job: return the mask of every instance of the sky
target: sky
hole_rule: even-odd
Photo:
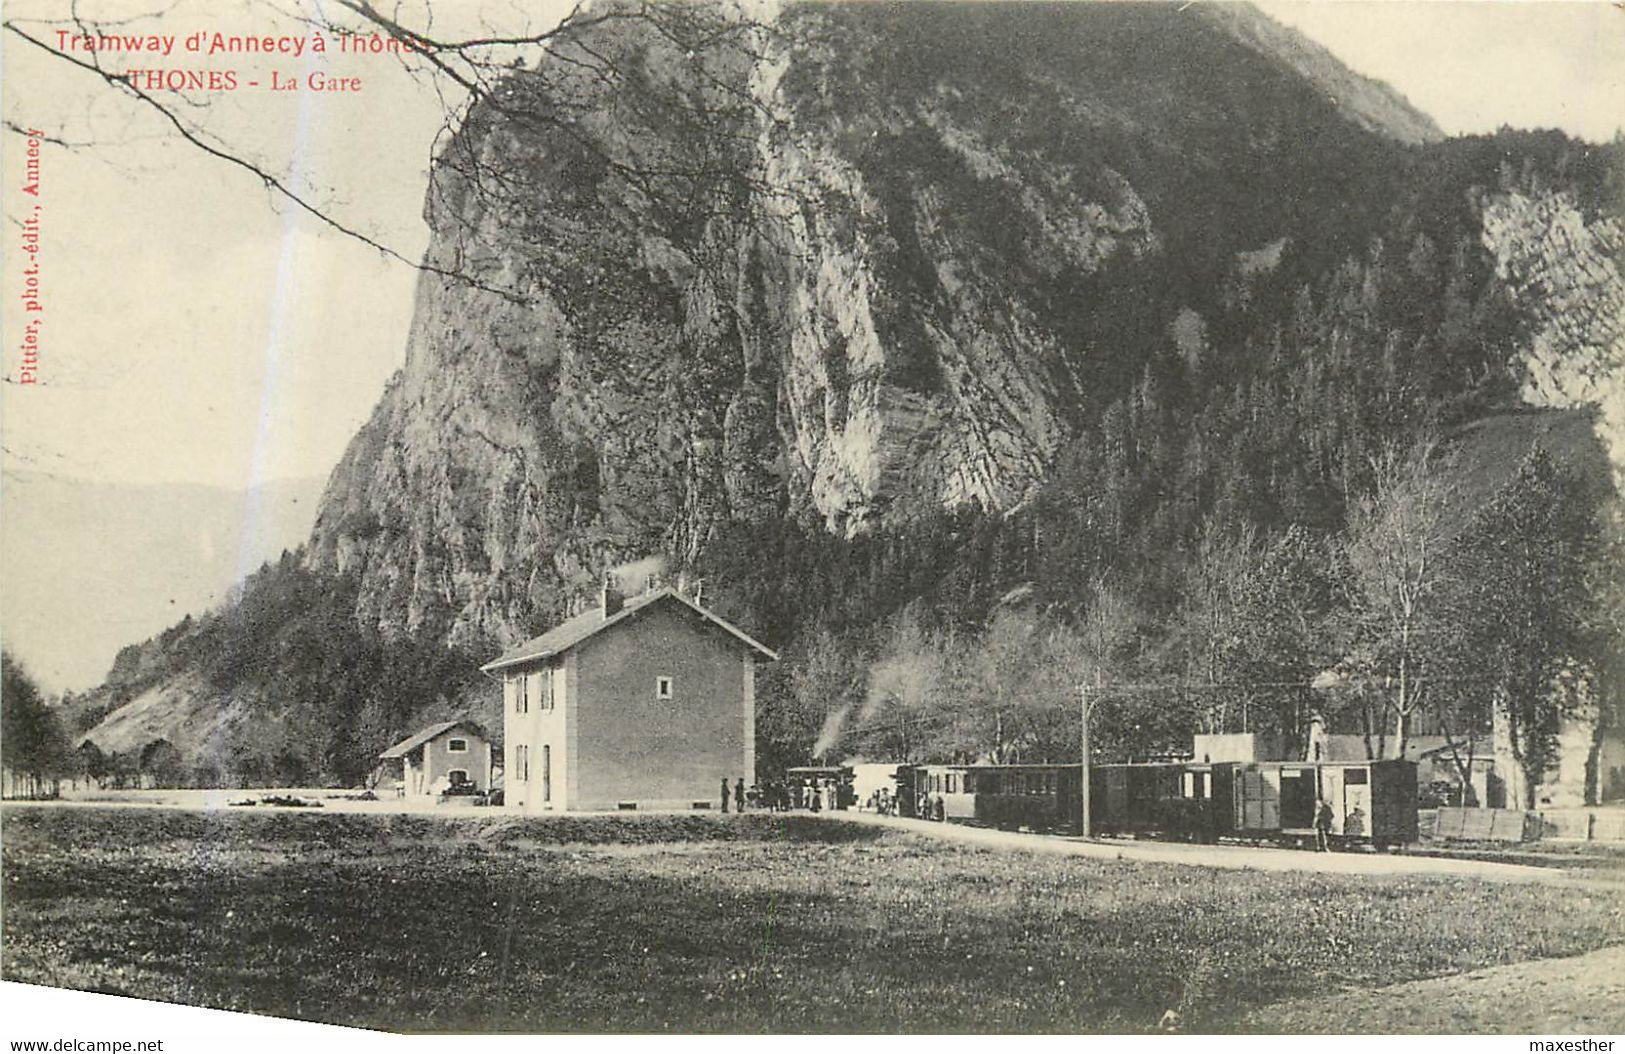
[[[1610,141],[1625,122],[1625,6],[1581,0],[1339,0],[1332,2],[1265,0],[1257,5],[1272,17],[1309,35],[1356,71],[1391,84],[1450,135],[1492,132],[1503,125],[1525,128],[1556,127],[1592,141]]]
[[[321,476],[329,472],[404,358],[417,272],[324,227],[281,202],[253,178],[173,139],[153,115],[110,93],[99,80],[4,34],[4,111],[7,119],[85,146],[41,148],[43,338],[39,385],[17,385],[20,312],[8,310],[0,414],[6,468],[142,483],[181,481],[240,488],[269,480]],[[1387,80],[1450,133],[1492,130],[1500,125],[1557,127],[1594,139],[1612,138],[1625,114],[1625,11],[1599,2],[1264,2],[1269,14],[1304,31],[1361,73]],[[428,241],[421,206],[431,148],[444,116],[440,98],[388,58],[307,55],[301,58],[243,58],[244,76],[303,75],[316,68],[364,78],[358,94],[235,92],[205,111],[207,129],[270,165],[347,222],[414,260]],[[82,16],[122,20],[122,32],[297,32],[296,14],[319,0],[79,0]],[[510,0],[439,0],[434,9],[436,32],[510,30],[523,18],[540,27],[565,9]],[[32,201],[17,193],[24,145],[17,135],[0,134],[7,220],[13,234]],[[67,9],[67,0],[18,0],[6,4],[6,17],[41,32]],[[15,235],[6,242],[7,287],[23,267]],[[138,17],[161,5],[162,17]]]
[[[417,271],[327,227],[264,188],[259,180],[178,140],[153,112],[110,92],[99,79],[5,33],[3,85],[6,120],[88,147],[42,147],[44,334],[39,385],[18,386],[17,313],[6,312],[5,378],[0,418],[7,468],[139,483],[193,482],[238,489],[266,481],[326,475],[376,403],[390,374],[403,362]],[[420,258],[429,236],[421,215],[430,155],[446,109],[430,85],[405,74],[395,58],[348,55],[189,59],[176,53],[167,66],[237,68],[241,79],[302,78],[315,69],[363,79],[360,93],[329,95],[245,90],[217,95],[202,118],[208,131],[273,172],[334,216],[409,260]],[[78,1],[83,18],[119,20],[119,33],[301,34],[308,29],[266,0]],[[32,201],[16,193],[26,143],[10,133],[2,136],[6,218],[12,230]],[[66,0],[8,1],[5,14],[36,36],[56,28],[30,19],[60,19]],[[448,26],[474,5],[437,3],[437,32],[482,31],[479,19]],[[536,25],[551,25],[567,9],[562,2],[534,4]],[[526,25],[505,3],[487,5],[503,27]],[[7,275],[20,272],[14,237],[7,242]],[[109,64],[144,65],[135,59],[103,56]],[[162,6],[163,17],[129,17]]]

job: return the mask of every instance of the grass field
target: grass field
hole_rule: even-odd
[[[1225,1030],[1270,1002],[1437,976],[1625,943],[1625,889],[1494,885],[1471,881],[1256,873],[970,850],[899,832],[808,817],[647,816],[529,819],[61,808],[8,809],[4,815],[3,975],[7,979],[347,1024],[412,1030],[639,1031],[1143,1031],[1173,1007],[1189,1030]]]

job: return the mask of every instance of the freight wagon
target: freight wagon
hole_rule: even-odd
[[[1330,832],[1333,838],[1387,845],[1404,844],[1418,840],[1416,764],[1403,760],[1301,763],[1263,762],[1234,765],[1234,830],[1241,835],[1313,836],[1318,800],[1329,804],[1332,816]]]

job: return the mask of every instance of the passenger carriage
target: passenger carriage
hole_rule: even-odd
[[[1403,759],[1350,762],[1160,762],[1091,765],[1091,827],[1101,834],[1209,841],[1232,839],[1306,840],[1314,837],[1317,803],[1325,800],[1332,814],[1329,835],[1339,841],[1393,845],[1418,839],[1416,765]],[[944,820],[1037,831],[1080,829],[1080,765],[933,764],[900,766],[897,771],[899,814],[933,819],[940,798]],[[918,808],[923,799],[930,807],[922,817]]]

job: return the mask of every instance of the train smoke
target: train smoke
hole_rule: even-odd
[[[853,706],[849,703],[827,713],[813,749],[814,758],[821,758],[838,744],[848,716]]]

